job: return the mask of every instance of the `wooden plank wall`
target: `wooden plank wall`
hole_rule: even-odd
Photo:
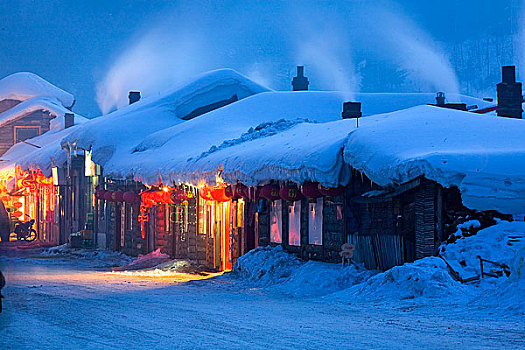
[[[415,258],[418,259],[428,256],[434,255],[435,251],[436,218],[436,207],[437,185],[428,181],[424,181],[415,194],[415,216],[416,220],[415,231]]]

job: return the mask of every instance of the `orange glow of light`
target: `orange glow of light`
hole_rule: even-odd
[[[13,205],[14,208],[18,209],[22,207],[24,205],[20,202],[14,202]]]

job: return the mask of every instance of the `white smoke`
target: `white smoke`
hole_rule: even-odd
[[[195,74],[199,73],[204,65],[206,55],[199,42],[199,38],[183,31],[176,35],[167,30],[164,24],[137,39],[132,41],[113,63],[103,80],[96,85],[96,98],[100,109],[104,115],[115,108],[119,108],[128,104],[128,91],[137,90],[144,96],[153,94]]]
[[[449,93],[458,94],[460,89],[456,74],[446,54],[432,38],[425,33],[415,22],[401,12],[383,4],[383,6],[372,6],[369,10],[374,16],[368,16],[369,20],[367,28],[371,33],[376,54],[390,60],[406,73],[408,78],[424,89],[429,89],[433,91],[443,91]]]

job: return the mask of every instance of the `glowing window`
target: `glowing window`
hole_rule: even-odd
[[[294,246],[300,246],[301,244],[300,240],[301,218],[301,201],[295,201],[289,208],[289,237],[288,244]]]
[[[310,203],[309,206],[308,232],[308,240],[309,244],[316,245],[323,245],[323,226],[322,228],[323,220],[323,198],[318,198],[315,203]]]
[[[282,200],[277,200],[272,202],[271,206],[270,215],[270,241],[273,243],[282,243]]]

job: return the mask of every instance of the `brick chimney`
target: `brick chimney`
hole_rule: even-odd
[[[309,83],[308,78],[304,76],[304,66],[297,66],[297,76],[293,78],[292,84],[293,90],[294,91],[307,91]]]
[[[515,71],[515,66],[502,66],[502,82],[497,85],[497,96],[498,100],[497,113],[498,116],[522,119],[522,111],[523,113],[522,104],[523,100],[522,91],[522,82],[516,82]]]
[[[74,126],[74,114],[72,113],[65,113],[64,118],[64,128],[66,129],[70,127]]]
[[[130,105],[134,103],[139,101],[141,97],[141,95],[139,91],[130,91],[128,96]]]

